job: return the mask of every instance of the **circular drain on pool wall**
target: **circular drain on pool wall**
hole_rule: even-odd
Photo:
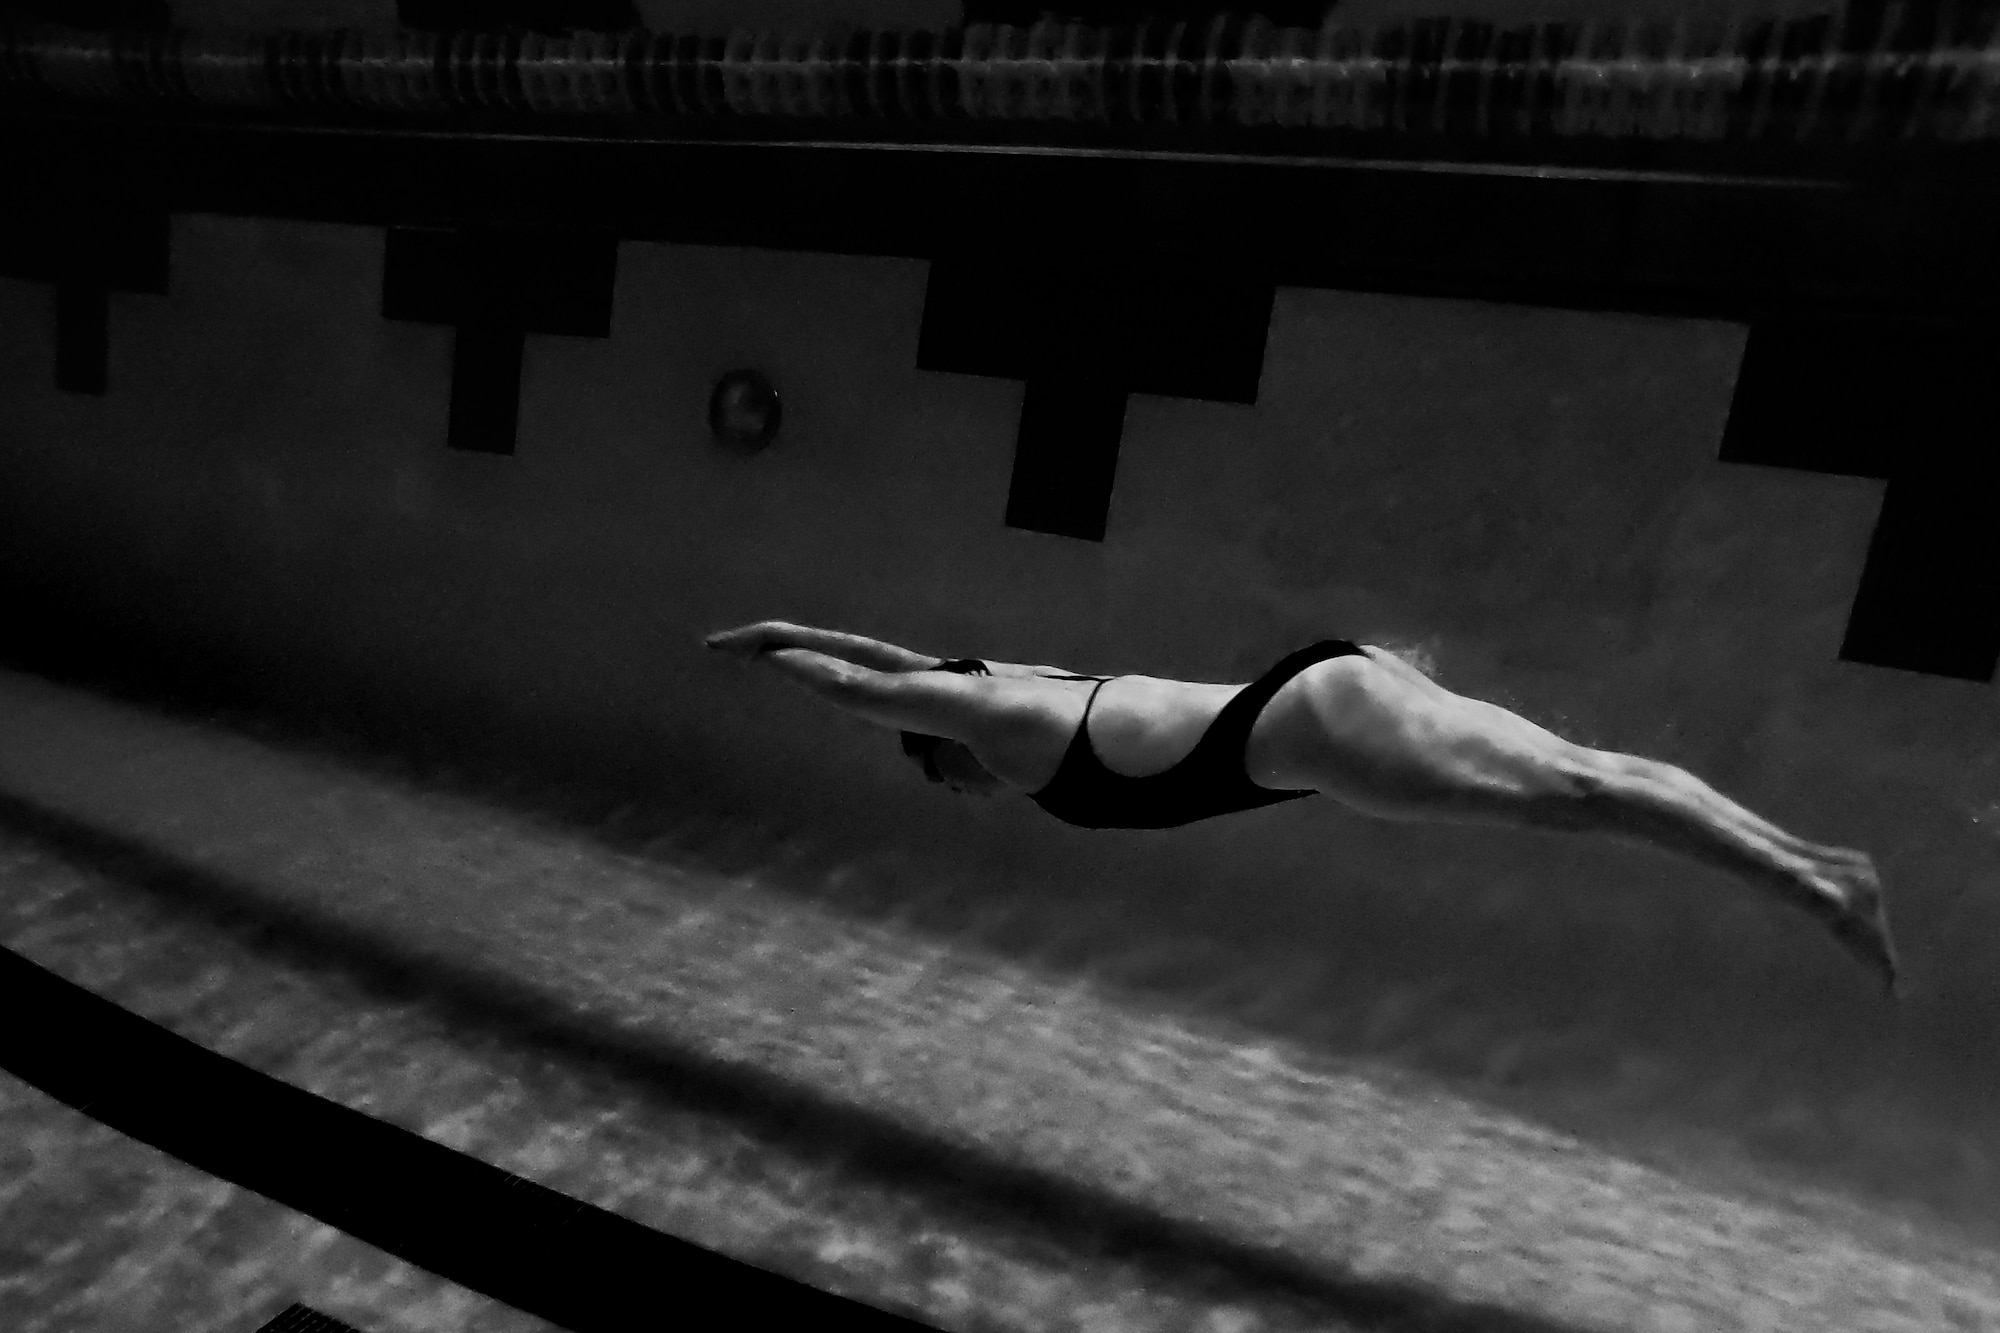
[[[778,394],[767,378],[755,370],[739,369],[724,375],[717,381],[709,405],[709,424],[716,441],[729,447],[751,451],[759,450],[770,444],[777,434],[781,421],[781,406]]]

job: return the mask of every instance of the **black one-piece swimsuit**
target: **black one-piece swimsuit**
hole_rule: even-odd
[[[1289,654],[1227,702],[1190,753],[1162,773],[1136,777],[1117,774],[1104,767],[1092,747],[1087,730],[1090,705],[1108,677],[1073,676],[1061,678],[1098,681],[1054,779],[1030,797],[1047,812],[1069,824],[1091,828],[1166,828],[1316,794],[1308,790],[1277,790],[1258,786],[1248,778],[1243,757],[1250,730],[1263,708],[1285,683],[1312,664],[1340,656],[1363,655],[1353,642],[1328,639]]]

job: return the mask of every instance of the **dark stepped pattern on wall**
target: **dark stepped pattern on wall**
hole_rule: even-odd
[[[1177,263],[1127,252],[1081,248],[1067,251],[1001,250],[939,256],[931,263],[917,363],[920,369],[1020,380],[1026,384],[1005,518],[1010,526],[1091,541],[1105,540],[1128,395],[1142,393],[1245,404],[1256,402],[1275,290],[1269,278],[1205,258]],[[996,299],[994,272],[1009,274],[1004,299]]]
[[[503,455],[513,448],[523,338],[547,332],[605,337],[616,241],[630,239],[929,258],[921,368],[1025,381],[1006,523],[1081,540],[1106,540],[1129,393],[1253,403],[1273,286],[1325,287],[1740,320],[1755,330],[1723,458],[1885,476],[1891,483],[1842,654],[1851,661],[1985,681],[2000,662],[2000,564],[1985,550],[1972,438],[1945,425],[1983,376],[1960,355],[1896,356],[1911,321],[1940,324],[1936,347],[1982,347],[1999,301],[1999,48],[1992,12],[1857,3],[1842,18],[1640,21],[1500,27],[1465,21],[1285,29],[1259,17],[976,25],[941,32],[825,31],[702,37],[643,31],[419,30],[396,32],[242,33],[0,26],[0,149],[35,208],[0,212],[0,271],[57,284],[56,381],[76,393],[105,391],[109,292],[164,290],[165,211],[210,211],[349,221],[391,229],[383,314],[455,327],[450,445]],[[1877,438],[1921,441],[1884,463],[1841,462],[1866,420],[1911,413]],[[480,301],[418,290],[465,265]],[[542,307],[567,283],[576,309],[557,318]],[[898,138],[949,152],[879,151]],[[980,152],[981,136],[1035,151]],[[124,252],[156,257],[139,279]]]
[[[1842,660],[1975,681],[1990,681],[2000,666],[2000,551],[1991,540],[1992,500],[1984,480],[1991,467],[1982,446],[1993,365],[2000,362],[2000,338],[1987,327],[1920,322],[1822,318],[1761,321],[1751,332],[1720,454],[1722,461],[1882,479],[1888,483],[1843,640]]]
[[[530,332],[602,339],[610,336],[618,238],[607,232],[480,228],[476,229],[392,229],[386,237],[382,312],[385,318],[454,327],[453,374],[447,444],[456,450],[507,455],[514,453],[525,337]]]
[[[156,204],[110,196],[91,197],[88,191],[67,192],[0,208],[0,276],[52,284],[55,290],[55,381],[65,391],[99,396],[106,392],[109,378],[109,304],[112,291],[165,295],[169,277],[169,225],[167,212]]]
[[[1558,143],[1887,146],[2000,140],[2000,54],[1994,13],[1913,6],[1875,19],[1685,18],[1501,26],[1471,19],[1437,19],[1378,26],[1282,27],[1260,16],[1153,17],[1128,23],[979,24],[940,31],[740,31],[725,38],[645,31],[95,32],[32,25],[0,29],[0,97],[15,101],[312,121],[559,123],[569,131],[896,137],[1087,142],[1117,131],[1154,130],[1191,149],[1256,144],[1321,152],[1440,142],[1516,153]]]

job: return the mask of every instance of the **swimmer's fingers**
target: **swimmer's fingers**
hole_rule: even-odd
[[[776,622],[760,622],[755,624],[717,632],[707,636],[704,642],[709,649],[745,660],[753,659],[761,650],[775,645]]]

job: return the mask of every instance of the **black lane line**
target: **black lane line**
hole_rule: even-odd
[[[526,985],[270,899],[267,891],[15,795],[0,791],[0,830],[31,839],[63,858],[210,919],[260,951],[320,969],[333,966],[383,994],[422,998],[461,1030],[485,1032],[630,1081],[653,1101],[731,1118],[752,1134],[792,1151],[821,1151],[861,1181],[923,1194],[979,1222],[1028,1229],[1081,1255],[1111,1253],[1168,1272],[1236,1283],[1270,1295],[1314,1302],[1339,1317],[1380,1333],[1584,1333],[1584,1326],[1448,1294],[1413,1282],[1366,1278],[1156,1212],[1056,1173],[1017,1165],[823,1095],[780,1075],[677,1048],[659,1036],[619,1030]],[[788,1290],[830,1302],[835,1298],[703,1251],[241,1066],[0,949],[0,1014],[35,1014],[35,1032],[0,1022],[0,1066],[106,1123],[473,1289],[562,1324],[563,1319],[481,1283],[480,1270],[556,1269],[603,1289],[598,1310],[640,1310],[657,1319],[658,1284],[684,1263],[690,1283],[715,1270],[717,1300],[746,1284],[745,1312],[781,1311]],[[506,1262],[490,1261],[476,1239],[430,1259],[423,1244],[463,1224],[468,1235],[534,1236],[509,1241]],[[228,1117],[234,1129],[216,1134],[207,1107],[221,1116],[243,1089],[267,1086],[270,1109]],[[451,1160],[454,1174],[431,1184],[386,1151],[407,1140],[424,1159]],[[346,1164],[323,1172],[288,1157],[284,1144],[309,1144]],[[840,1301],[865,1318],[859,1328],[914,1329],[926,1326]],[[623,1251],[605,1249],[596,1220],[569,1239],[580,1218],[615,1222]],[[238,1153],[250,1158],[261,1184],[227,1170]],[[484,1182],[474,1203],[458,1204],[459,1180]],[[378,1210],[389,1215],[379,1235],[361,1231]],[[558,1231],[562,1255],[534,1247]],[[179,1102],[151,1096],[152,1086],[179,1089]],[[365,1146],[348,1147],[347,1132],[366,1132]],[[568,1323],[580,1333],[613,1323]],[[355,1226],[323,1210],[343,1207]]]
[[[692,1306],[727,1311],[748,1326],[854,1328],[898,1333],[930,1327],[756,1268],[641,1225],[241,1065],[102,999],[6,950],[0,950],[0,1011],[10,1015],[0,1042],[0,1066],[59,1101],[202,1170],[303,1212],[434,1274],[578,1333],[629,1333],[636,1318]]]
[[[92,1118],[223,1179],[273,1199],[449,1280],[578,1333],[628,1333],[638,1315],[654,1321],[675,1308],[721,1309],[749,1326],[838,1327],[901,1333],[930,1327],[768,1272],[662,1233],[253,1070],[132,1013],[4,949],[0,954],[0,1067]]]

